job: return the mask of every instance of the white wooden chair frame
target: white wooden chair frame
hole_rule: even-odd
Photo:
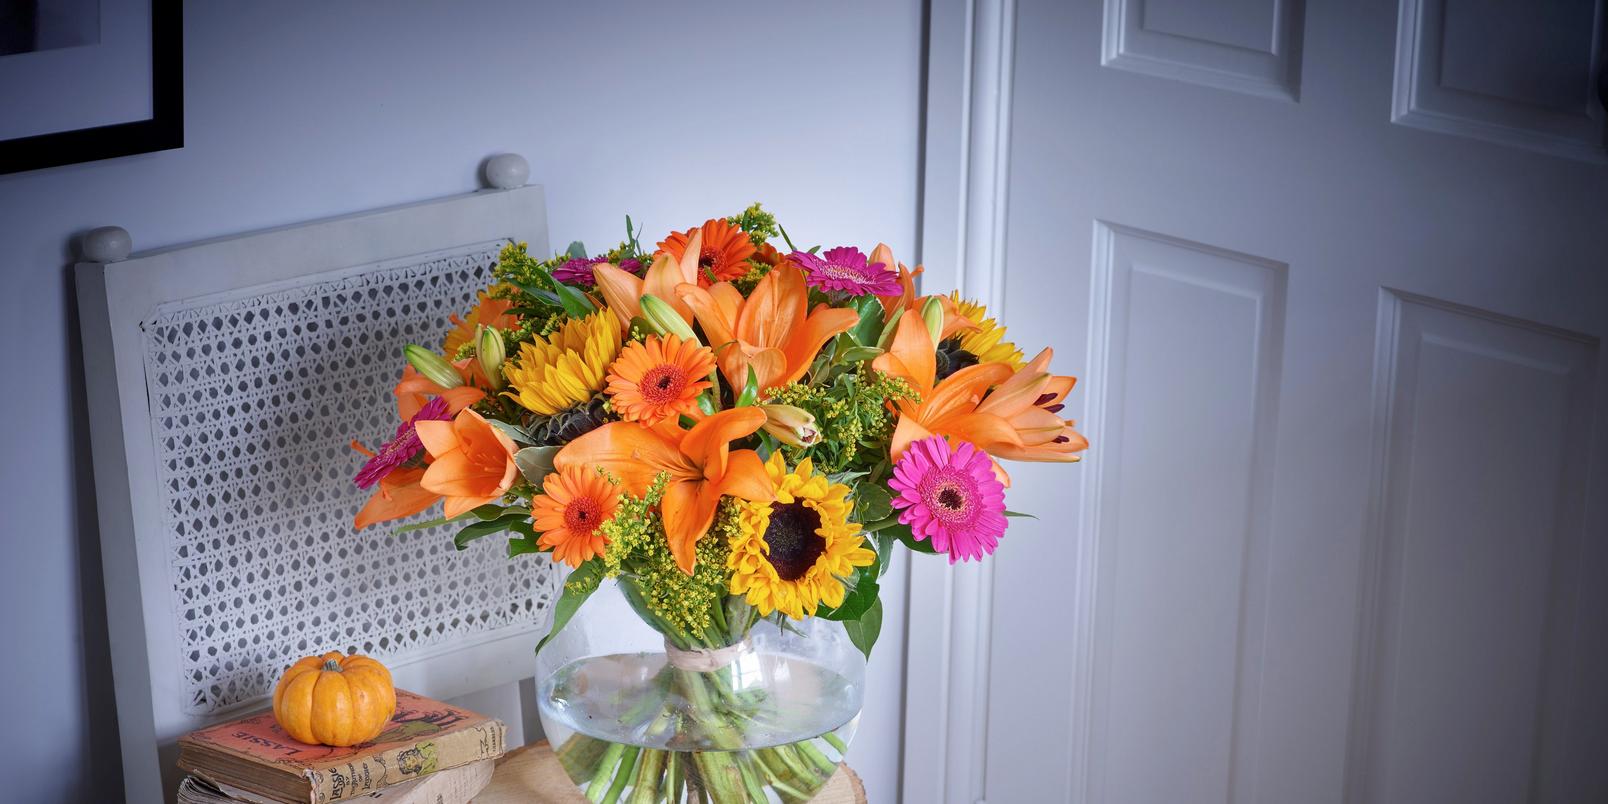
[[[116,229],[96,230],[84,242],[86,261],[76,271],[88,385],[94,465],[116,699],[127,800],[170,800],[175,785],[174,742],[179,735],[261,703],[261,698],[239,703],[227,711],[196,714],[181,681],[181,649],[170,569],[170,528],[165,518],[141,326],[164,305],[197,298],[249,294],[253,288],[290,286],[463,245],[512,240],[529,242],[532,254],[548,254],[544,196],[540,186],[522,186],[528,171],[522,158],[508,154],[488,162],[487,176],[497,189],[128,256],[128,234]],[[527,679],[533,671],[532,647],[548,624],[549,612],[538,608],[528,621],[398,658],[392,665],[397,685],[439,698],[455,697]],[[369,440],[389,434],[351,434]]]

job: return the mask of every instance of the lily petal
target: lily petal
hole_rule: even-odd
[[[440,495],[421,488],[420,481],[426,470],[419,468],[401,468],[393,471],[380,481],[378,488],[354,519],[354,527],[361,529],[376,523],[403,518],[423,511],[441,499]]]
[[[758,430],[767,420],[763,410],[757,407],[743,407],[725,410],[706,417],[687,432],[680,446],[680,451],[693,461],[703,467],[702,477],[712,480],[719,480],[728,473],[729,443],[733,440],[750,435]]]
[[[905,315],[900,318],[895,335],[887,352],[873,359],[873,367],[884,372],[910,381],[923,396],[931,392],[936,374],[935,347],[921,317],[916,315]]]
[[[626,489],[637,495],[645,494],[659,472],[669,472],[673,481],[700,478],[702,473],[682,453],[675,444],[657,430],[650,430],[633,423],[614,422],[595,429],[576,439],[559,451],[554,460],[555,469],[563,471],[572,466],[600,466],[619,479]]]

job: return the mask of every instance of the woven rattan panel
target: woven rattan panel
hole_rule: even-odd
[[[354,437],[372,446],[392,435],[398,419],[391,390],[400,374],[403,344],[438,345],[449,325],[448,315],[469,309],[475,291],[486,286],[500,243],[481,244],[250,290],[230,297],[168,305],[142,324],[148,392],[167,528],[170,581],[190,714],[209,714],[267,695],[283,666],[309,652],[357,650],[398,663],[531,623],[554,600],[559,580],[548,561],[508,560],[499,539],[482,539],[461,553],[453,548],[448,527],[395,535],[384,525],[356,532],[351,519],[369,495],[350,481],[364,459],[348,446]]]

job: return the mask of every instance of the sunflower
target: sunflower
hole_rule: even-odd
[[[604,387],[606,370],[619,354],[621,346],[621,331],[613,314],[605,310],[583,318],[570,319],[552,334],[521,345],[518,357],[505,364],[503,374],[511,389],[504,394],[532,412],[545,416],[551,416],[588,400]]]
[[[742,502],[738,533],[732,540],[728,566],[732,571],[730,593],[743,596],[765,616],[778,610],[797,620],[815,613],[819,605],[841,606],[847,592],[842,579],[852,575],[855,567],[872,565],[876,555],[864,546],[860,524],[847,521],[853,505],[848,498],[849,487],[813,473],[812,461],[806,457],[789,473],[779,452],[773,454],[764,466],[776,490],[773,502]]]
[[[698,260],[698,283],[706,287],[715,282],[740,279],[753,268],[745,261],[757,252],[747,232],[721,219],[710,219],[700,227],[683,232],[674,232],[658,244],[659,253],[667,253],[677,260],[682,258],[693,233],[702,230],[702,242]]]
[[[977,357],[980,363],[999,362],[1008,364],[1013,369],[1019,369],[1025,364],[1023,352],[1011,342],[1003,341],[1007,329],[988,316],[986,307],[973,301],[962,299],[957,291],[951,293],[950,298],[956,305],[961,315],[976,324],[977,329],[958,333],[954,336],[959,342],[960,348]]]
[[[627,421],[638,421],[650,428],[667,418],[679,415],[698,416],[697,397],[712,384],[705,379],[715,368],[714,354],[695,340],[683,340],[674,334],[661,337],[650,335],[644,341],[628,344],[609,370],[606,392],[611,396],[614,409]]]
[[[542,533],[538,543],[541,547],[553,549],[553,559],[574,567],[602,553],[609,540],[598,528],[613,517],[620,500],[621,490],[599,472],[585,467],[573,466],[562,472],[549,473],[542,482],[543,494],[532,498],[531,511],[534,528]]]

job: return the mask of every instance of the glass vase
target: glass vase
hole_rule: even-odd
[[[807,802],[824,787],[841,762],[857,727],[863,699],[865,660],[839,623],[813,618],[779,625],[762,619],[736,644],[695,651],[679,651],[639,617],[620,588],[633,592],[629,581],[606,582],[537,656],[538,709],[545,734],[570,779],[591,802],[707,802],[711,804]]]

